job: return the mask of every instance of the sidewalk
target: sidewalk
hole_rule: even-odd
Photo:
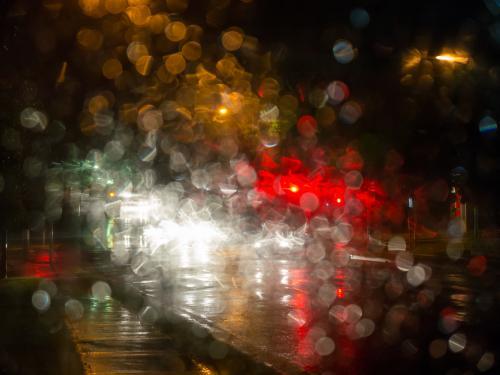
[[[8,251],[8,278],[0,281],[0,317],[0,328],[4,334],[0,335],[0,372],[30,374],[156,374],[179,375],[252,374],[269,374],[273,372],[212,338],[208,332],[177,317],[157,322],[144,314],[143,295],[131,293],[123,284],[123,271],[110,266],[107,253],[103,251],[87,252],[74,247],[56,244],[51,255],[47,246],[32,245],[28,252],[19,247],[11,247]],[[42,279],[51,279],[57,287],[57,294],[52,297],[50,308],[42,313],[37,312],[32,303],[32,297]],[[99,302],[91,296],[90,290],[95,281],[107,281],[112,287],[112,297]],[[71,299],[83,308],[83,315],[74,320],[67,312],[67,303]],[[208,349],[215,344],[227,352],[225,356],[218,358],[212,357]]]

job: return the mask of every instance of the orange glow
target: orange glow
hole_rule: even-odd
[[[336,201],[339,205],[342,201],[341,198],[337,198]]]
[[[221,115],[226,115],[228,113],[228,109],[226,107],[222,106],[220,106],[217,110],[218,114]]]
[[[294,193],[297,193],[299,191],[299,187],[295,185],[291,185],[290,187],[290,191]]]
[[[108,193],[108,195],[111,199],[112,198],[116,196],[116,193],[112,191]]]
[[[460,56],[449,54],[442,54],[444,55],[440,55],[436,56],[436,59],[442,61],[451,62],[455,62],[464,64],[468,63],[469,59],[468,57]]]

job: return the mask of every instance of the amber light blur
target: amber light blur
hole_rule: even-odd
[[[226,107],[222,106],[218,108],[217,111],[219,115],[223,115],[223,116],[227,114],[228,114],[228,109]]]
[[[467,64],[469,62],[469,58],[468,57],[460,56],[449,54],[442,54],[444,55],[440,55],[436,56],[436,59],[442,61],[450,62],[455,63]]]
[[[291,185],[290,187],[290,191],[294,193],[297,193],[299,191],[299,187],[295,185]]]

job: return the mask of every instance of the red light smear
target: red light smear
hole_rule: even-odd
[[[345,297],[344,290],[342,288],[338,288],[336,292],[337,298],[342,299]]]
[[[300,117],[297,123],[297,128],[300,134],[308,138],[312,137],[316,132],[317,130],[317,122],[315,118],[313,116],[309,115],[305,115]]]
[[[273,170],[277,168],[278,168],[279,165],[277,164],[269,154],[268,152],[264,152],[260,155],[262,155],[260,162],[261,169],[262,168],[266,170]]]
[[[330,166],[319,167],[312,172],[305,167],[299,159],[284,156],[279,164],[267,163],[268,168],[259,171],[259,177],[255,188],[267,199],[271,201],[275,199],[284,200],[289,204],[299,206],[301,196],[306,193],[313,193],[319,200],[320,204],[315,212],[327,215],[332,215],[335,207],[342,206],[349,199],[354,198],[359,200],[364,208],[364,215],[370,216],[370,222],[375,222],[377,213],[380,217],[380,212],[386,200],[386,194],[378,182],[366,178],[360,190],[346,190],[343,173]],[[395,217],[400,212],[393,212]]]
[[[468,263],[467,267],[470,273],[474,276],[481,276],[485,271],[487,267],[487,259],[486,257],[481,255],[482,256],[476,256],[470,259],[469,263]]]
[[[456,310],[451,307],[447,307],[443,309],[442,309],[440,313],[441,316],[444,317],[451,317],[456,318],[456,314],[457,316]]]

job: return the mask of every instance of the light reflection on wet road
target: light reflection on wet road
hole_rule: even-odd
[[[331,370],[341,373],[375,373],[383,368],[386,373],[400,373],[402,368],[409,373],[428,371],[435,373],[455,369],[476,369],[484,353],[497,350],[495,338],[499,327],[493,318],[498,302],[495,282],[500,268],[495,258],[488,256],[488,270],[481,275],[472,276],[466,259],[453,262],[442,255],[415,257],[433,270],[431,278],[416,289],[406,282],[405,273],[397,270],[394,264],[352,263],[346,267],[330,268],[321,262],[313,265],[300,259],[269,257],[257,257],[253,252],[227,252],[205,258],[183,256],[182,260],[170,259],[170,268],[163,271],[163,282],[157,272],[141,277],[140,289],[150,296],[150,304],[157,304],[159,293],[166,308],[211,328],[215,336],[262,362],[272,364],[276,370],[288,373]],[[438,339],[448,342],[456,332],[464,332],[469,341],[463,348],[461,356],[449,350],[438,357],[432,350],[432,342]],[[330,353],[328,337],[334,341],[334,351]]]

